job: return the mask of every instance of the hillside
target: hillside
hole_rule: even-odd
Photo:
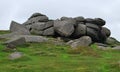
[[[91,45],[91,47],[79,47],[78,50],[73,50],[75,51],[70,50],[70,46],[67,45],[63,42],[62,41],[58,42],[58,40],[56,43],[56,39],[52,38],[48,38],[52,41],[50,41],[42,43],[27,43],[23,45],[19,46],[16,47],[18,48],[14,51],[22,52],[24,55],[24,56],[18,59],[13,60],[9,60],[8,55],[14,52],[13,50],[9,50],[8,52],[4,51],[3,51],[5,47],[6,46],[1,43],[5,41],[5,39],[0,39],[0,72],[119,72],[120,70],[120,51],[118,50],[105,50],[105,51],[97,49],[97,46],[95,45]],[[9,31],[0,31],[0,34],[4,34],[9,33]],[[78,53],[79,52],[81,53]]]

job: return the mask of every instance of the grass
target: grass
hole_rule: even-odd
[[[26,55],[25,56],[19,59],[13,60],[9,60],[8,57],[9,54],[13,52],[7,52],[1,51],[6,47],[0,43],[0,72],[119,72],[120,70],[120,51],[112,50],[108,50],[104,51],[97,49],[97,46],[95,45],[90,46],[92,47],[78,47],[79,53],[76,54],[76,50],[71,51],[70,46],[63,44],[56,44],[53,42],[46,42],[42,43],[28,43],[24,45],[20,46],[17,46],[17,51],[22,52]],[[9,32],[7,31],[0,31],[0,34],[7,33]],[[0,42],[6,41],[4,39],[2,40],[0,40]]]
[[[0,35],[2,34],[6,34],[11,32],[8,30],[0,30]]]

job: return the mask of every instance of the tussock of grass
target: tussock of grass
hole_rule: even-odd
[[[99,55],[95,50],[90,47],[86,46],[79,46],[79,47],[72,49],[72,48],[68,50],[68,53],[71,54],[78,54],[88,56],[96,56],[97,57],[98,56],[99,58]]]

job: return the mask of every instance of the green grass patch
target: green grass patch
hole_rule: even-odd
[[[53,42],[46,42],[42,43],[26,43],[25,45],[17,46],[17,51],[20,52],[24,53],[26,55],[22,58],[14,60],[9,60],[7,56],[13,52],[5,52],[2,50],[6,47],[0,43],[0,72],[119,72],[120,70],[120,51],[116,50],[108,50],[104,51],[97,49],[97,46],[95,45],[90,46],[92,47],[79,47],[75,50],[71,50],[69,46],[65,44],[56,44]],[[5,32],[1,32],[0,30],[0,34],[2,34]],[[5,40],[1,40],[0,42],[2,42]],[[5,33],[7,33],[6,31]]]
[[[8,30],[0,30],[0,35],[10,33],[10,31]]]

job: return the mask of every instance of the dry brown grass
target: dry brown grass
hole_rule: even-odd
[[[99,55],[95,50],[90,47],[86,46],[79,46],[79,47],[72,49],[74,48],[70,48],[68,51],[69,54],[79,54],[89,56],[95,56],[99,57]]]

